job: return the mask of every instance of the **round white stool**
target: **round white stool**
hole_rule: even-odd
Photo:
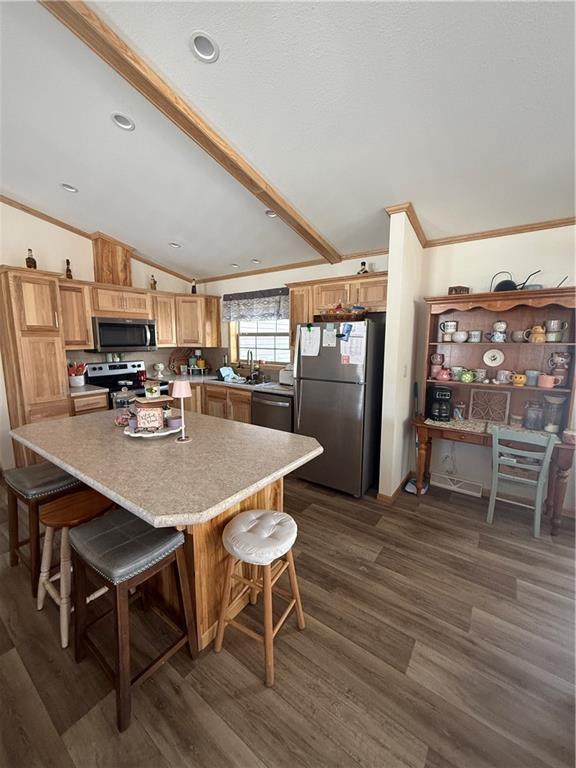
[[[297,536],[297,525],[291,516],[282,512],[266,510],[250,510],[238,514],[225,526],[222,541],[228,553],[220,614],[214,648],[217,653],[221,651],[226,626],[231,625],[260,642],[264,639],[266,678],[266,686],[273,686],[274,680],[273,639],[294,608],[296,612],[298,628],[305,629],[305,623],[292,552],[292,548]],[[256,604],[259,592],[263,592],[264,610],[264,632],[263,636],[231,618],[227,618],[230,608],[237,605],[248,592],[251,604]],[[273,622],[272,589],[280,577],[287,569],[290,580],[291,594],[277,587],[274,592],[289,602],[288,607],[274,627]],[[233,579],[245,585],[241,591],[230,601]],[[234,572],[238,562],[250,565],[250,577],[246,577],[242,566],[239,573]],[[258,578],[261,567],[262,579]]]

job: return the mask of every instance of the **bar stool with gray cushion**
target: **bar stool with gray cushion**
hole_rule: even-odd
[[[248,510],[237,515],[228,522],[223,531],[222,542],[228,553],[221,607],[214,649],[216,653],[221,652],[226,625],[230,625],[259,641],[264,640],[265,658],[265,680],[267,686],[274,686],[274,674],[273,639],[294,608],[296,612],[298,629],[305,629],[305,622],[292,551],[297,535],[297,524],[291,516],[283,512],[268,510]],[[256,603],[259,592],[263,592],[264,612],[264,633],[263,637],[228,615],[235,611],[244,594],[249,593],[249,599],[252,604]],[[291,594],[277,587],[273,591],[287,601],[288,606],[274,627],[273,622],[272,589],[280,577],[288,569]],[[243,589],[231,599],[233,579],[245,585]],[[242,563],[250,564],[250,578],[245,577]],[[258,578],[261,567],[262,579]]]
[[[74,576],[73,589],[75,616],[75,652],[77,662],[82,659],[86,647],[90,649],[114,680],[116,689],[117,717],[118,730],[123,731],[129,726],[131,711],[131,687],[144,681],[163,663],[187,643],[191,657],[196,658],[198,650],[190,583],[184,550],[185,536],[173,528],[155,528],[124,509],[116,508],[104,515],[69,531]],[[179,588],[185,626],[181,635],[168,649],[132,679],[130,670],[129,607],[129,590],[140,585],[157,573],[169,566],[176,562]],[[104,583],[113,595],[116,633],[116,656],[115,673],[87,634],[87,574],[95,584]],[[165,617],[172,628],[172,621]]]
[[[4,479],[7,487],[8,509],[10,566],[16,566],[21,558],[31,571],[31,587],[33,596],[36,596],[40,569],[40,546],[39,511],[41,506],[84,487],[83,483],[56,466],[46,462],[4,471]],[[29,535],[27,539],[19,540],[18,500],[28,508],[28,521]],[[29,544],[29,559],[24,556],[20,549]]]

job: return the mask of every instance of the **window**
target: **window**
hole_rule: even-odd
[[[247,361],[248,351],[252,352],[254,361],[260,360],[265,362],[282,364],[290,362],[289,335],[289,319],[280,320],[241,320],[231,324],[231,345],[233,350],[237,350],[237,360]]]

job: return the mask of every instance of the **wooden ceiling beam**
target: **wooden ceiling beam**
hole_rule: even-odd
[[[178,127],[262,203],[264,208],[272,209],[277,215],[328,262],[335,263],[342,261],[339,252],[302,217],[279,192],[275,189],[234,149],[123,40],[90,8],[80,0],[38,0],[41,4]]]

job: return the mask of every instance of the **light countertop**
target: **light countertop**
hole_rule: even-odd
[[[80,387],[70,387],[69,390],[71,397],[78,397],[84,395],[104,394],[109,392],[108,388],[88,384]]]
[[[117,503],[156,527],[199,524],[210,519],[321,454],[323,449],[314,438],[188,412],[186,418],[187,433],[193,439],[186,443],[176,443],[174,435],[155,439],[132,438],[123,434],[122,428],[114,426],[112,411],[83,414],[81,431],[75,419],[48,420],[22,426],[10,432],[13,438]]]
[[[281,394],[292,398],[294,394],[294,387],[281,384],[277,382],[268,382],[255,385],[251,385],[244,383],[238,383],[221,381],[215,375],[197,376],[179,375],[171,374],[169,375],[163,375],[163,379],[170,382],[177,380],[184,380],[189,381],[191,385],[198,385],[205,384],[235,388],[259,392],[267,392],[271,394]]]

